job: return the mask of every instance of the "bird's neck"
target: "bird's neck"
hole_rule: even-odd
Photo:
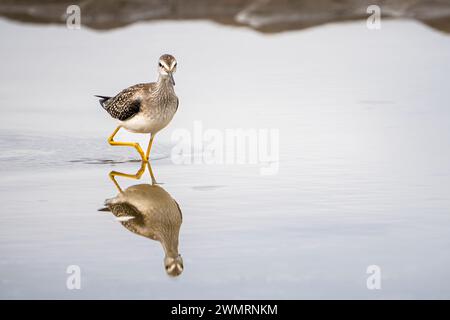
[[[169,77],[167,76],[159,75],[158,82],[157,80],[156,86],[158,91],[161,91],[165,92],[169,91],[170,92],[174,92],[174,88]]]
[[[166,256],[170,256],[173,257],[178,256],[178,234],[177,230],[171,230],[166,230],[165,232],[161,232],[158,236],[158,239],[162,245],[165,252]]]

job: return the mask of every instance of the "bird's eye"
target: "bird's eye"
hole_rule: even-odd
[[[163,68],[161,67],[163,67],[162,63],[159,63],[159,67]]]
[[[173,67],[175,67],[173,68],[177,67],[177,63],[175,63]]]

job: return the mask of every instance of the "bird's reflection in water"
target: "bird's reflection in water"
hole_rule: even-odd
[[[127,174],[114,171],[110,172],[110,177],[119,191],[116,197],[105,200],[105,207],[100,211],[109,211],[113,213],[124,227],[134,233],[160,242],[164,250],[165,254],[164,263],[167,274],[171,276],[179,276],[183,270],[183,260],[178,251],[178,243],[180,227],[182,223],[182,213],[178,204],[169,193],[156,183],[151,167],[149,163],[142,162],[141,167],[135,175]],[[150,173],[152,184],[136,184],[122,190],[115,177],[119,176],[137,179],[141,178],[146,169],[146,163]]]

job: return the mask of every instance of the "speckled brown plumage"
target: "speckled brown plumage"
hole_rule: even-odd
[[[120,193],[115,197],[105,201],[105,208],[101,209],[103,211],[110,211],[117,217],[131,217],[127,220],[119,221],[122,225],[132,232],[151,239],[159,241],[163,244],[164,249],[168,255],[178,255],[178,236],[180,227],[182,223],[182,213],[180,207],[176,201],[172,198],[168,192],[158,185],[139,184],[130,187]]]
[[[99,96],[102,98],[100,101],[101,106],[114,118],[123,121],[128,119],[136,114],[140,111],[141,99],[142,90],[151,84],[137,84],[121,91],[120,93],[113,97],[105,97]]]
[[[157,82],[136,84],[123,90],[118,94],[112,97],[104,96],[99,96],[102,107],[115,119],[119,120],[119,125],[124,128],[132,132],[141,133],[150,133],[153,135],[165,127],[172,119],[178,109],[179,101],[174,90],[174,83],[173,75],[176,71],[177,63],[174,57],[168,54],[165,54],[160,57],[158,66],[159,76]]]

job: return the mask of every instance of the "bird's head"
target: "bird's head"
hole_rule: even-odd
[[[183,265],[183,260],[181,256],[182,255],[179,255],[174,257],[166,256],[164,260],[165,267],[166,273],[170,276],[175,277],[180,275],[183,271],[184,266]]]
[[[163,54],[159,59],[159,63],[158,68],[160,76],[164,78],[169,78],[173,86],[174,84],[175,86],[175,80],[174,82],[173,74],[176,72],[177,64],[176,58],[169,54]]]

